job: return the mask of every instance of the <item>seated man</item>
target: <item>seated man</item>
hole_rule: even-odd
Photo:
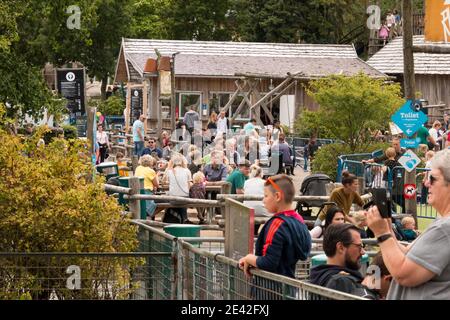
[[[350,224],[335,224],[328,227],[324,233],[323,246],[327,258],[327,264],[317,266],[312,268],[310,274],[310,279],[311,283],[351,294],[358,292],[360,296],[365,295],[369,295],[369,292],[364,292],[364,288],[361,283],[364,277],[359,272],[361,256],[365,253],[358,228]],[[359,291],[363,291],[363,294]]]
[[[162,158],[163,154],[162,150],[156,146],[156,139],[154,138],[149,138],[147,142],[147,147],[142,150],[141,156],[148,154],[148,155],[157,156],[157,158]],[[151,153],[155,153],[155,155],[153,154]]]

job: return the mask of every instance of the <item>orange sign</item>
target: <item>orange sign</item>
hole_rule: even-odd
[[[425,41],[436,42],[450,42],[450,0],[427,0],[425,4],[426,8],[425,15]]]

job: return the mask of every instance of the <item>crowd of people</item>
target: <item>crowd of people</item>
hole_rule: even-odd
[[[242,128],[238,135],[228,136],[229,124],[225,115],[222,111],[218,117],[214,114],[210,117],[206,130],[196,128],[195,114],[190,115],[195,121],[179,123],[177,132],[170,136],[164,131],[159,138],[146,138],[141,123],[144,119],[143,115],[133,124],[133,136],[135,140],[135,154],[140,156],[139,165],[133,174],[144,179],[145,193],[154,194],[165,184],[168,188],[167,195],[204,200],[207,186],[228,183],[231,187],[230,194],[263,195],[263,201],[245,201],[246,205],[255,209],[255,215],[270,218],[264,225],[255,226],[256,245],[254,254],[249,254],[239,260],[239,266],[251,277],[251,268],[257,268],[294,278],[296,265],[299,260],[306,260],[311,253],[312,239],[322,239],[322,245],[327,258],[327,263],[311,269],[309,280],[314,284],[372,299],[418,299],[445,298],[444,292],[450,288],[450,254],[445,250],[450,234],[449,218],[450,214],[450,148],[435,152],[426,150],[427,166],[430,170],[423,179],[429,203],[438,213],[439,217],[421,235],[417,230],[414,218],[406,217],[399,222],[381,217],[379,209],[375,206],[351,213],[353,204],[363,208],[364,202],[358,192],[358,178],[347,172],[343,172],[342,185],[331,192],[330,203],[320,213],[313,229],[309,230],[302,216],[292,209],[296,188],[289,174],[293,174],[292,148],[285,142],[285,135],[280,126],[274,125],[272,130],[264,135],[268,142],[268,152],[271,160],[279,160],[281,164],[272,174],[264,173],[261,158],[260,131],[253,119]],[[380,163],[377,183],[386,188],[386,171],[398,166],[398,160],[406,151],[400,147],[399,139],[394,138],[391,145],[380,158],[368,159],[365,163]],[[360,273],[361,259],[365,252],[363,242],[365,238],[376,238],[381,251],[371,260],[371,265],[381,271],[380,275],[369,273],[364,276]],[[166,209],[163,222],[191,223],[185,207]],[[151,220],[158,212],[156,204],[147,199],[146,213]],[[197,214],[199,224],[205,223],[205,210],[198,207]],[[399,232],[404,236],[400,239],[413,242],[407,247],[399,242]],[[404,206],[400,199],[395,199],[393,194],[393,200]],[[168,212],[177,219],[170,221]]]

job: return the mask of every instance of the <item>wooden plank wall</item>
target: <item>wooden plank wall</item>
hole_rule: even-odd
[[[219,78],[178,78],[176,80],[176,91],[197,92],[202,92],[202,103],[209,105],[209,99],[212,92],[227,92],[232,93],[236,90],[235,79]],[[297,88],[293,87],[285,94],[296,95],[296,118],[300,111],[305,107],[309,110],[317,110],[319,105],[307,95],[304,87],[305,83],[304,81],[298,81]],[[156,128],[157,119],[159,115],[158,110],[159,106],[157,81],[156,78],[152,78],[151,93],[151,117],[149,120],[150,128]],[[265,80],[261,80],[258,89],[261,92],[268,92],[269,90],[270,80]],[[283,81],[283,79],[273,80],[272,85],[275,87]],[[202,116],[203,120],[207,120],[209,116]]]
[[[450,105],[450,75],[416,75],[416,91],[420,91],[422,94],[422,98],[427,100],[430,105],[445,103],[448,108]],[[430,122],[438,119],[438,120],[442,121],[442,112],[436,108],[434,108],[429,110],[429,114],[433,116]]]

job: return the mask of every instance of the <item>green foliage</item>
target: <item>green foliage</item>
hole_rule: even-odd
[[[170,39],[170,26],[168,22],[168,13],[170,2],[167,0],[136,0],[133,5],[132,21],[130,27],[131,37],[142,39]]]
[[[71,139],[76,139],[78,138],[78,134],[77,127],[69,125],[63,125],[62,127],[64,134],[64,138],[68,140]]]
[[[92,102],[92,106],[96,106],[97,107],[97,111],[99,111],[104,115],[110,115],[108,116],[115,115],[119,115],[119,116],[123,115],[123,111],[125,108],[125,102],[120,96],[116,95],[111,95],[107,100],[103,101],[94,101]]]
[[[335,75],[310,82],[307,92],[320,106],[318,111],[312,112],[304,111],[297,122],[295,127],[318,132],[329,138],[341,140],[350,147],[350,153],[354,153],[357,149],[365,148],[371,141],[373,130],[388,129],[389,118],[404,101],[401,97],[400,84],[387,84],[381,79],[373,79],[362,73],[351,77]]]
[[[358,153],[370,153],[377,150],[381,149],[385,150],[390,145],[386,143],[374,143],[366,146],[362,146],[354,151],[347,145],[343,144],[331,144],[322,146],[316,153],[311,165],[313,173],[322,173],[326,174],[331,177],[334,181],[336,180],[337,166],[338,162],[337,162],[339,155]]]
[[[19,117],[23,118],[27,114],[36,118],[41,118],[45,106],[51,103],[52,95],[45,83],[42,74],[39,69],[32,66],[11,52],[0,49],[0,102],[7,103],[11,106],[6,110],[9,117],[14,118]]]
[[[133,252],[137,247],[136,230],[121,213],[121,209],[116,199],[107,197],[102,187],[104,180],[100,179],[91,182],[93,168],[87,155],[87,145],[81,140],[68,141],[56,138],[50,144],[37,146],[42,133],[40,129],[35,135],[23,141],[18,137],[10,135],[0,129],[0,251],[5,252]],[[56,293],[59,298],[92,298],[98,296],[102,286],[115,287],[121,284],[111,282],[113,276],[129,277],[129,269],[136,265],[136,260],[108,260],[108,263],[99,263],[95,260],[87,260],[83,258],[71,259],[70,264],[79,265],[83,271],[83,279],[99,279],[97,283],[84,283],[82,292],[68,290],[56,289]],[[6,278],[4,274],[0,275],[0,282],[5,281],[19,296],[21,287],[31,287],[39,290],[39,279],[46,278],[50,282],[67,277],[65,269],[51,268],[24,269],[19,277]],[[29,291],[33,298],[38,298],[42,292]],[[18,261],[2,260],[2,263],[18,265]],[[30,282],[31,286],[23,286],[23,281]],[[55,284],[54,288],[62,288],[60,284]]]

